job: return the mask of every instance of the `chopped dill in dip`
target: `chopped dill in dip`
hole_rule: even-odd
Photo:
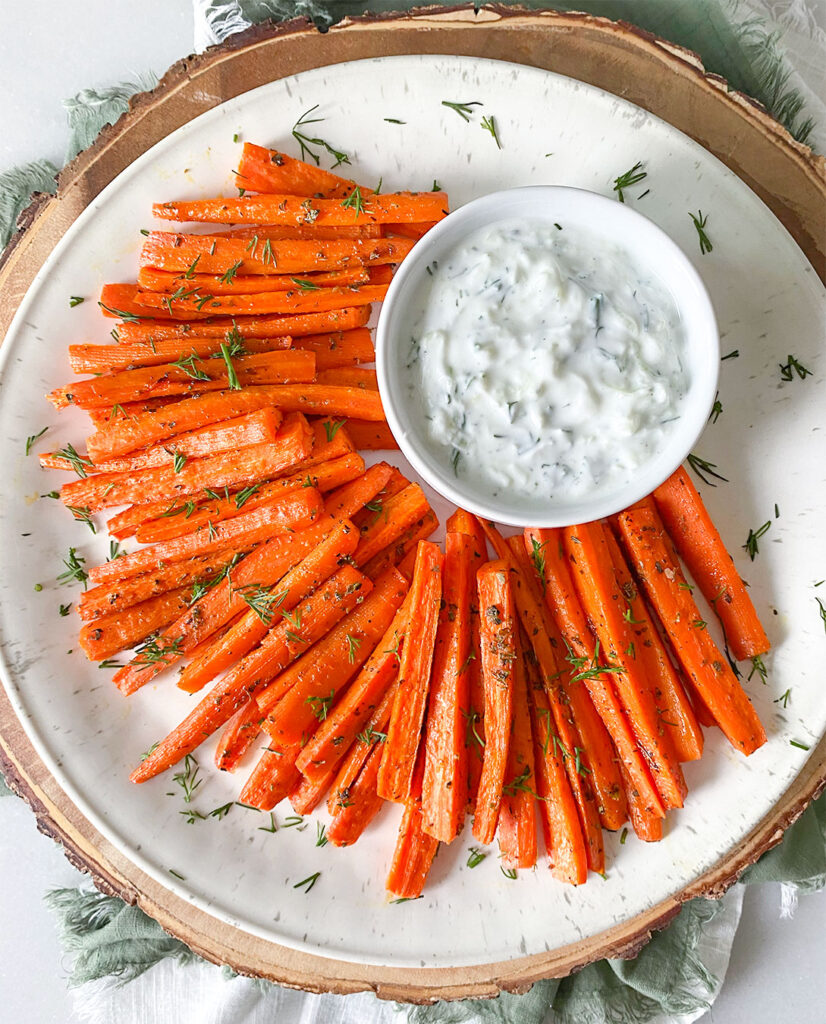
[[[429,268],[412,312],[407,344],[401,345],[402,383],[415,418],[422,424],[422,439],[447,472],[469,481],[479,492],[525,498],[529,504],[549,499],[608,493],[624,485],[661,447],[681,412],[689,381],[684,359],[685,337],[675,302],[666,287],[622,249],[592,233],[549,223],[509,220],[475,231]]]

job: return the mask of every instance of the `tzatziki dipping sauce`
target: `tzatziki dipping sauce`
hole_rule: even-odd
[[[430,265],[419,292],[412,298],[397,355],[401,362],[400,383],[421,440],[446,471],[492,497],[523,498],[528,506],[550,499],[571,499],[620,489],[659,451],[679,417],[689,385],[684,333],[675,301],[665,286],[623,248],[582,227],[519,219],[502,221],[472,232]]]

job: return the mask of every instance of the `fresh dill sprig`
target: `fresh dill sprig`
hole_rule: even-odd
[[[728,479],[716,472],[717,466],[693,453],[689,453],[687,457],[687,461],[690,467],[703,482],[710,486],[717,486],[713,481],[707,478],[704,474],[708,474],[709,477],[713,477],[724,482],[728,482]]]
[[[702,211],[698,211],[697,215],[688,213],[696,229],[698,236],[701,255],[712,252],[713,246],[705,230],[708,219],[708,215],[703,216]]]
[[[31,452],[32,446],[39,438],[45,434],[49,427],[45,427],[37,433],[28,437],[26,441],[25,450],[25,454],[28,456]]]
[[[325,119],[317,117],[313,118],[308,117],[318,109],[318,103],[301,115],[292,128],[292,134],[300,147],[301,159],[305,159],[308,155],[318,167],[320,163],[320,155],[313,150],[313,146],[322,148],[335,159],[332,170],[342,164],[350,164],[349,156],[344,152],[336,150],[332,145],[322,138],[309,136],[298,130],[314,123],[320,123]]]
[[[747,540],[743,547],[747,552],[753,562],[759,551],[758,541],[767,533],[771,526],[771,520],[768,520],[756,530],[749,529]]]
[[[458,102],[448,101],[441,101],[441,105],[449,108],[453,110],[467,122],[470,122],[473,107],[482,105],[481,101]],[[434,187],[433,191],[437,191]]]
[[[615,178],[614,181],[613,189],[617,194],[618,198],[621,203],[625,203],[624,190],[641,181],[647,177],[647,172],[642,169],[643,163],[639,160],[632,168]]]
[[[81,555],[77,555],[75,547],[70,547],[68,553],[67,558],[62,561],[66,567],[66,571],[57,576],[57,582],[63,585],[70,584],[76,582],[82,583],[86,590],[88,578],[88,574],[85,570],[85,558]]]
[[[354,213],[354,219],[358,219],[359,215],[364,212],[364,200],[359,186],[355,186],[352,192],[342,200],[341,205],[347,209],[353,209]]]
[[[482,117],[481,122],[482,129],[489,132],[493,138],[498,148],[501,150],[502,146],[499,136],[494,116],[492,115],[488,117]]]
[[[812,371],[803,366],[796,357],[790,354],[788,355],[786,364],[778,364],[781,371],[781,380],[788,382],[793,381],[795,372],[800,380],[804,380],[807,376],[812,375]]]

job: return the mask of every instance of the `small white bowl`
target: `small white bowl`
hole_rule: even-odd
[[[627,205],[592,192],[563,186],[530,186],[495,192],[473,201],[451,213],[419,241],[396,273],[383,303],[377,330],[377,367],[380,392],[388,422],[406,458],[435,490],[454,503],[487,519],[514,526],[558,527],[595,520],[622,510],[652,492],[682,463],[706,424],[715,396],[719,371],[719,335],[712,305],[702,280],[682,250],[659,227]],[[409,309],[425,283],[426,265],[442,258],[467,236],[481,228],[514,219],[564,224],[566,230],[581,228],[627,250],[641,268],[649,269],[671,293],[682,321],[690,381],[679,421],[665,439],[662,448],[637,471],[630,482],[611,491],[570,498],[549,498],[540,510],[520,508],[520,497],[493,496],[460,477],[450,476],[428,448],[415,417],[404,398],[397,349],[407,338],[405,330]]]

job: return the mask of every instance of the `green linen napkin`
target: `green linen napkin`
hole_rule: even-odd
[[[571,978],[539,982],[523,997],[504,994],[494,1000],[439,1003],[430,1007],[405,1007],[410,1024],[541,1024],[551,1009],[558,1024],[642,1024],[659,1015],[692,1015],[710,1007],[723,979],[708,966],[711,952],[719,946],[723,971],[739,917],[742,890],[736,887],[720,901],[697,899],[687,904],[669,927],[657,934],[633,961],[608,960],[589,966]],[[789,86],[789,74],[775,36],[753,18],[735,27],[725,15],[725,0],[585,0],[555,5],[628,20],[699,53],[707,68],[725,76],[733,86],[756,96],[802,142],[813,126],[804,114],[802,98]],[[70,982],[74,986],[109,978],[125,984],[163,960],[176,959],[183,965],[200,959],[139,909],[85,888],[53,890],[46,899],[60,919],[64,948],[75,957]],[[203,45],[219,41],[259,20],[307,15],[325,27],[348,14],[413,6],[398,0],[371,0],[367,4],[341,0],[195,0],[197,32]],[[786,834],[784,841],[745,873],[742,884],[783,881],[791,892],[813,891],[826,885],[826,797],[813,804]],[[99,92],[86,90],[66,103],[70,124],[69,160],[92,142],[100,129],[126,110],[130,94],[155,84],[148,79]],[[0,245],[9,240],[16,218],[33,191],[54,191],[55,167],[42,160],[0,174]]]

